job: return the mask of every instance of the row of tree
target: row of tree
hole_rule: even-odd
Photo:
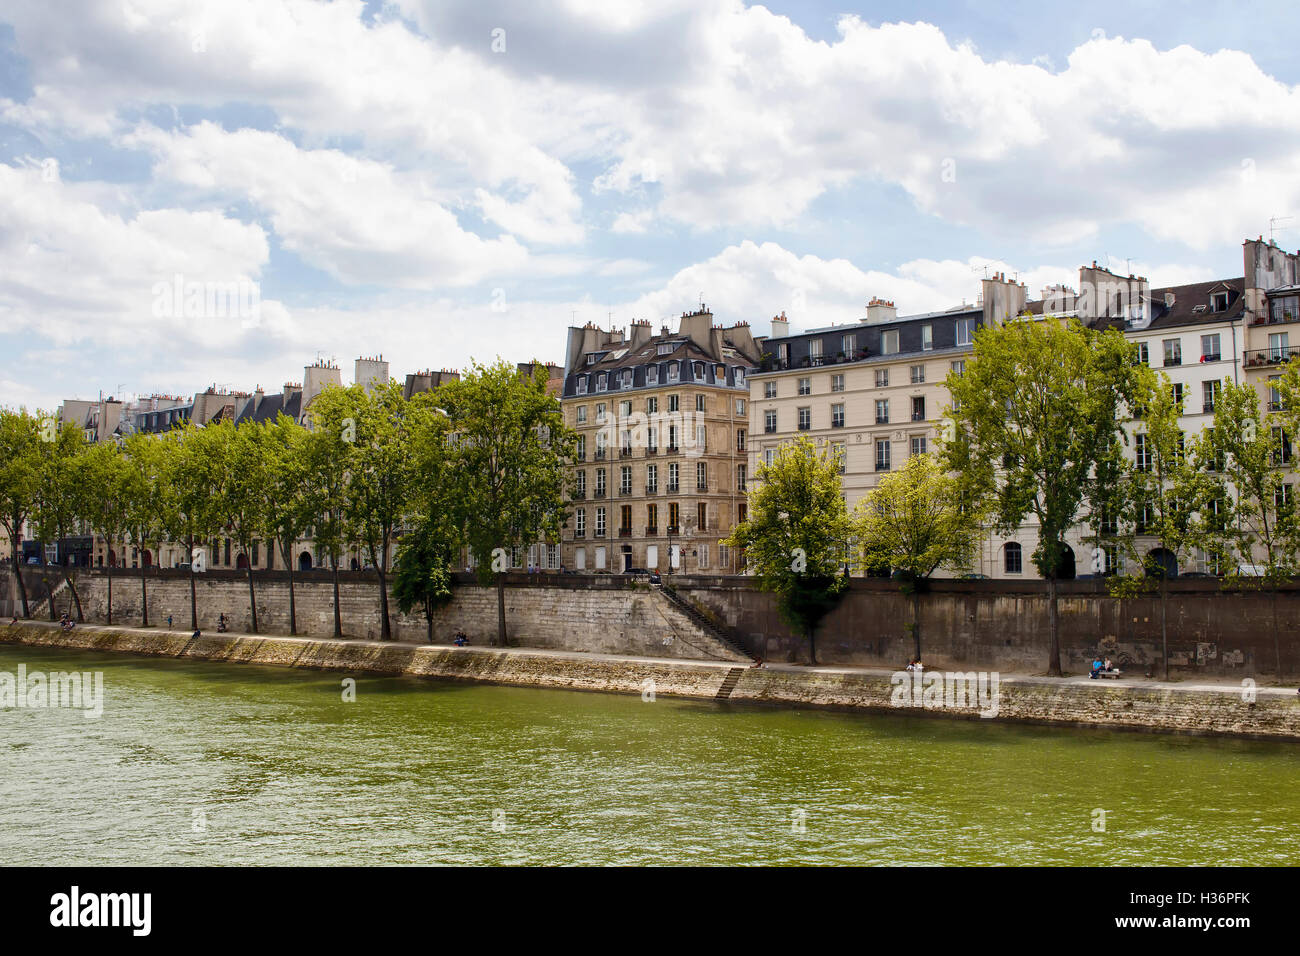
[[[1183,396],[1166,375],[1149,368],[1117,330],[1093,330],[1073,321],[1015,321],[976,332],[973,358],[946,380],[953,400],[934,454],[913,456],[902,471],[886,476],[849,515],[842,497],[839,462],[806,440],[784,445],[772,465],[758,467],[748,520],[736,529],[730,543],[745,548],[750,567],[777,599],[785,620],[812,639],[818,621],[836,602],[847,577],[846,553],[874,570],[900,575],[913,595],[915,654],[920,657],[919,594],[936,570],[969,571],[989,530],[1011,535],[1031,520],[1040,536],[1031,561],[1047,582],[1050,630],[1049,674],[1061,674],[1058,584],[1071,554],[1065,538],[1083,528],[1095,572],[1106,575],[1109,591],[1118,598],[1159,590],[1166,677],[1168,673],[1168,567],[1201,553],[1228,585],[1271,589],[1277,673],[1283,669],[1277,610],[1278,588],[1300,572],[1300,524],[1288,479],[1294,477],[1289,436],[1300,433],[1300,361],[1283,366],[1266,403],[1255,386],[1224,379],[1209,392],[1214,417],[1196,436],[1182,428]],[[1116,574],[1126,557],[1139,573]]]
[[[18,547],[25,523],[42,542],[56,542],[85,529],[111,542],[125,542],[142,553],[167,541],[183,545],[190,559],[191,627],[198,628],[196,576],[202,569],[208,541],[224,534],[247,556],[251,629],[259,630],[251,548],[254,541],[276,542],[289,575],[290,632],[297,633],[293,551],[295,542],[310,536],[333,570],[335,636],[342,636],[338,573],[344,553],[360,545],[378,574],[383,639],[391,638],[388,580],[401,610],[423,609],[432,638],[433,609],[450,597],[451,570],[465,549],[477,556],[480,580],[498,585],[498,641],[506,643],[504,579],[513,549],[556,536],[564,520],[572,434],[565,429],[558,400],[547,393],[545,373],[528,374],[500,361],[492,366],[475,365],[461,378],[407,399],[400,383],[327,388],[310,404],[310,429],[281,414],[275,421],[217,422],[89,445],[75,423],[56,427],[50,417],[0,409],[0,524],[8,534],[24,616],[31,616]],[[79,619],[85,619],[65,549],[62,569]],[[147,576],[141,559],[142,623],[148,627]],[[108,565],[108,623],[112,623],[112,561]]]

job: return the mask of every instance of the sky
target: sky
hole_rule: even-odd
[[[1031,298],[1093,260],[1164,285],[1242,275],[1241,240],[1260,235],[1300,248],[1300,62],[1293,54],[1300,13],[1292,2],[888,3],[776,0],[764,7],[733,0],[334,0],[108,0],[78,4],[8,0],[0,9],[0,405],[53,409],[64,399],[189,393],[211,386],[278,390],[317,358],[337,360],[348,383],[356,356],[383,354],[395,375],[495,360],[563,362],[568,325],[671,324],[704,301],[723,325],[746,320],[758,335],[783,311],[797,329],[858,321],[872,296],[893,300],[903,315],[975,302],[983,275],[1001,270],[1026,282]]]

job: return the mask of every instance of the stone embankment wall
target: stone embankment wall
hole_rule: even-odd
[[[512,575],[505,593],[511,644],[640,656],[736,659],[727,649],[648,586],[618,575]],[[931,667],[1044,674],[1048,658],[1048,604],[1043,581],[934,581],[919,600],[922,656]],[[1268,592],[1223,590],[1216,580],[1178,579],[1169,583],[1168,624],[1171,677],[1275,677],[1277,670],[1273,633],[1274,598]],[[1159,600],[1156,596],[1119,600],[1106,595],[1103,582],[1086,580],[1061,583],[1062,665],[1068,673],[1082,673],[1095,656],[1109,656],[1129,673],[1163,675]],[[912,599],[888,580],[855,579],[843,600],[817,630],[818,661],[822,664],[898,668],[912,656]],[[673,586],[753,654],[774,662],[807,662],[807,642],[781,622],[773,599],[744,577],[672,576]],[[474,644],[489,644],[496,632],[496,592],[458,574],[454,600],[435,614],[434,642],[447,643],[462,628]],[[197,578],[201,629],[214,632],[218,615],[225,612],[234,631],[249,630],[247,580],[240,572],[211,571]],[[340,601],[345,636],[365,638],[379,637],[378,580],[371,571],[342,574]],[[329,572],[297,574],[298,633],[326,637],[333,634],[333,598]],[[184,572],[153,569],[148,578],[151,623],[162,624],[170,613],[176,628],[189,628],[189,578]],[[1275,601],[1284,676],[1300,677],[1300,586],[1287,586]],[[262,633],[288,633],[288,575],[283,572],[258,572],[255,585]],[[139,575],[114,575],[114,622],[138,624],[141,604]],[[106,575],[98,570],[77,579],[88,621],[105,621]],[[393,634],[403,640],[425,640],[423,614],[400,615],[393,603]],[[0,613],[10,612],[15,587],[11,572],[0,577]],[[45,594],[35,575],[29,575],[29,596]],[[69,604],[66,589],[55,596],[60,611]]]
[[[140,629],[78,627],[68,633],[51,624],[0,625],[0,642],[229,662],[317,668],[352,674],[404,675],[526,686],[618,692],[708,698],[792,706],[844,708],[893,715],[919,715],[980,720],[989,707],[973,703],[950,707],[898,704],[898,678],[886,672],[746,668],[718,662],[654,659],[613,659],[596,655],[558,654],[520,649],[458,648],[390,643],[206,634],[196,639],[182,633]],[[1000,683],[991,720],[1263,738],[1300,741],[1300,702],[1293,691],[1261,687],[1250,693],[1228,686],[1117,684],[1078,679],[1005,678]]]
[[[1044,674],[1049,654],[1048,600],[1045,582],[969,581],[939,580],[919,596],[921,655],[930,667]],[[1218,580],[1190,579],[1170,581],[1167,625],[1171,676],[1240,677],[1277,674],[1273,629],[1274,598],[1269,592],[1223,589]],[[1130,672],[1163,675],[1160,601],[1156,595],[1122,600],[1109,597],[1101,580],[1083,580],[1060,583],[1061,658],[1065,672],[1081,673],[1096,656],[1108,656]],[[913,640],[906,626],[913,620],[913,601],[895,581],[855,578],[840,605],[825,618],[815,634],[819,663],[892,668],[902,667],[914,654]],[[676,590],[727,627],[750,652],[776,662],[808,661],[807,640],[793,634],[779,617],[773,596],[759,592],[748,578],[682,576],[675,579]],[[1282,588],[1276,603],[1283,676],[1300,676],[1300,584]]]
[[[505,590],[506,621],[511,645],[625,655],[708,660],[747,661],[706,632],[649,585],[607,575],[597,585],[548,583],[539,576],[519,575]],[[493,644],[497,635],[497,593],[495,588],[477,586],[468,575],[458,575],[452,601],[434,613],[434,643],[450,644],[458,629],[475,645]],[[199,627],[204,633],[217,631],[219,615],[226,614],[231,632],[251,632],[247,576],[241,572],[211,571],[195,577]],[[372,573],[356,572],[341,576],[339,599],[344,637],[378,639],[382,631],[378,577]],[[331,638],[334,632],[333,585],[328,571],[294,576],[297,634]],[[147,578],[150,625],[164,628],[170,615],[174,630],[190,629],[190,576],[184,572],[152,569]],[[259,572],[254,579],[260,634],[289,634],[289,586],[287,572]],[[143,599],[140,574],[113,574],[113,624],[140,625]],[[99,570],[79,574],[75,582],[87,623],[107,622],[108,576]],[[389,594],[391,635],[397,640],[426,642],[428,630],[422,610],[403,615]],[[36,573],[25,577],[34,617],[49,619],[45,584]],[[71,595],[54,576],[56,614],[70,607]],[[11,601],[0,613],[12,612],[13,575],[7,580]]]

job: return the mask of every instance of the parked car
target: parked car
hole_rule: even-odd
[[[986,574],[970,572],[959,575],[959,580],[987,580],[990,578]]]
[[[630,568],[624,571],[625,574],[634,575],[645,575],[649,574],[648,569],[642,568]]]
[[[41,563],[38,558],[34,556],[29,556],[26,563],[29,565],[37,565]]]
[[[649,572],[649,581],[653,584],[660,584],[662,580],[660,573],[657,570]]]

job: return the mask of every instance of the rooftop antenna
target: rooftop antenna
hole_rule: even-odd
[[[1295,217],[1289,216],[1284,216],[1280,217],[1271,217],[1269,221],[1270,227],[1270,242],[1275,240],[1276,224],[1281,222],[1290,221]]]

